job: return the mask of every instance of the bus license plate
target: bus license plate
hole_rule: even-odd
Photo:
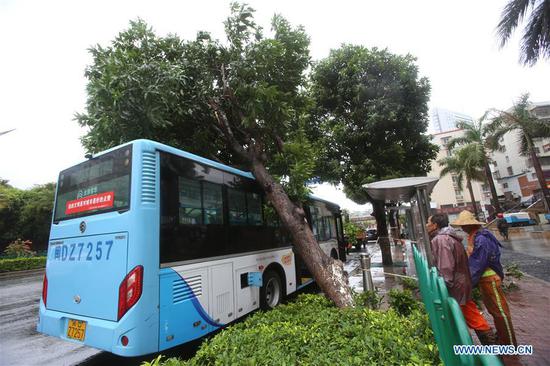
[[[80,340],[78,341],[83,341],[85,337],[86,329],[87,322],[78,320],[69,319],[69,321],[67,331],[67,337],[73,339]]]

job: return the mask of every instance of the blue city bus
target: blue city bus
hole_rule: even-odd
[[[39,332],[125,356],[136,356],[162,351],[206,335],[259,308],[269,309],[279,304],[285,296],[312,282],[311,276],[275,217],[267,212],[263,193],[251,174],[153,141],[136,140],[95,155],[88,160],[59,173],[37,329]],[[343,259],[343,233],[339,206],[312,196],[305,208],[307,219],[323,251],[331,257]]]

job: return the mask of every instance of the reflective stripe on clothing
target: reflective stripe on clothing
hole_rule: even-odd
[[[490,269],[486,269],[482,275],[481,277],[483,278],[495,275],[497,275],[497,274],[494,270]]]
[[[484,304],[488,311],[493,317],[500,344],[504,344],[517,345],[515,334],[513,327],[510,311],[505,297],[501,287],[501,278],[496,274],[491,276],[482,277],[479,282],[479,286]]]
[[[487,331],[492,329],[473,300],[468,300],[464,305],[460,305],[463,314],[468,327],[477,331]]]

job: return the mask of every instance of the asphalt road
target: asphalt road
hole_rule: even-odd
[[[98,353],[99,351],[88,347],[63,341],[37,333],[36,328],[39,304],[42,288],[43,271],[25,271],[24,273],[0,274],[0,365],[68,365],[79,364],[84,360]]]
[[[36,331],[36,325],[42,288],[43,270],[35,270],[0,274],[0,366],[35,365],[75,365],[96,366],[113,365],[122,366],[139,365],[144,361],[151,361],[159,354],[153,354],[140,357],[124,358],[92,348],[41,334]],[[187,359],[194,355],[202,340],[196,341],[161,353],[166,356]]]

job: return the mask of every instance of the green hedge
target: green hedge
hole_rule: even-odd
[[[426,313],[421,307],[414,308],[407,317],[398,314],[395,310],[381,311],[372,310],[364,306],[348,309],[336,309],[330,302],[320,295],[303,294],[299,296],[295,302],[280,306],[269,312],[257,312],[242,322],[229,327],[210,339],[204,342],[194,357],[186,361],[171,358],[159,363],[165,366],[206,365],[373,365],[424,365],[441,364],[436,346]]]
[[[35,269],[40,268],[44,268],[46,264],[46,256],[41,256],[39,257],[25,257],[9,259],[0,259],[0,272],[8,272],[13,271]]]

